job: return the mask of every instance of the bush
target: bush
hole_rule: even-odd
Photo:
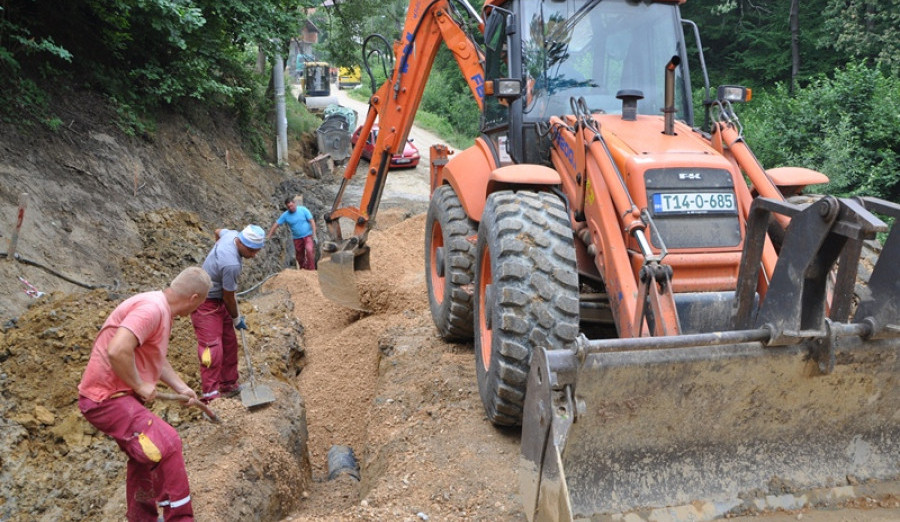
[[[844,69],[835,71],[834,78],[821,77],[800,88],[791,96],[786,85],[780,84],[770,93],[755,93],[752,103],[741,109],[741,117],[747,139],[762,164],[767,168],[792,165],[808,167],[825,173],[831,180],[822,192],[843,196],[870,195],[893,201],[900,200],[900,117],[900,79],[864,65],[851,65]]]
[[[446,119],[455,134],[472,138],[478,135],[480,123],[480,114],[477,104],[472,98],[471,92],[457,69],[450,74],[440,70],[434,69],[426,86],[421,105],[422,110]]]

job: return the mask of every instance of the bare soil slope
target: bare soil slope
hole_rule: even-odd
[[[0,251],[7,252],[20,194],[27,193],[27,208],[16,251],[23,263],[0,258],[0,501],[0,520],[120,520],[124,511],[124,460],[114,443],[82,420],[76,408],[77,386],[99,326],[118,302],[135,292],[162,288],[180,269],[201,263],[213,242],[214,228],[240,228],[252,221],[267,227],[274,219],[285,193],[300,192],[304,183],[315,184],[303,174],[309,152],[299,143],[291,152],[292,168],[263,167],[243,152],[233,122],[223,115],[199,113],[162,119],[154,135],[139,139],[122,135],[102,101],[88,94],[71,94],[55,108],[65,121],[57,132],[1,126],[0,141]],[[198,511],[210,520],[255,518],[275,521],[296,507],[310,476],[306,449],[305,410],[292,380],[302,359],[301,326],[290,312],[292,304],[286,292],[256,299],[245,311],[254,328],[249,337],[272,348],[259,351],[259,370],[272,382],[281,400],[273,407],[249,417],[237,401],[221,401],[216,406],[225,422],[215,427],[202,421],[197,412],[159,401],[153,407],[180,430],[184,439]],[[176,368],[196,390],[199,386],[195,344],[189,321],[178,319],[174,328],[170,355]],[[248,287],[281,270],[285,263],[284,240],[271,241],[263,255],[245,266],[243,282]]]

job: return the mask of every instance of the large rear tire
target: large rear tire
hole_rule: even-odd
[[[851,320],[855,315],[860,302],[871,299],[871,292],[869,288],[869,283],[873,270],[879,259],[882,249],[882,245],[877,239],[869,240],[863,242],[859,263],[857,267],[857,274],[852,301],[848,318],[838,318],[838,320]]]
[[[469,219],[452,187],[445,185],[437,189],[432,196],[426,220],[425,255],[427,289],[432,318],[442,338],[454,341],[471,341],[473,333],[474,248],[473,239],[477,232],[475,222]]]
[[[840,317],[835,319],[842,322],[848,321],[852,319],[860,302],[871,298],[871,293],[869,289],[869,282],[875,265],[880,257],[882,246],[877,239],[863,241],[859,262],[857,268],[856,280],[848,317]],[[788,201],[804,208],[820,200],[825,195],[819,194],[807,194],[790,197]],[[834,282],[832,278],[836,275],[837,265],[832,269],[832,276],[827,281],[828,286],[827,291],[830,296]],[[776,242],[776,247],[780,250],[781,246],[780,242]],[[780,236],[775,236],[783,240],[783,231]]]
[[[489,195],[478,231],[476,248],[475,289],[475,356],[478,387],[487,416],[495,425],[521,425],[526,385],[533,348],[542,345],[550,350],[573,347],[579,330],[578,280],[572,230],[564,204],[557,196],[548,193],[503,191]]]

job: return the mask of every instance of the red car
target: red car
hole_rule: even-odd
[[[412,168],[418,165],[420,157],[419,151],[413,144],[410,138],[406,143],[402,154],[395,154],[391,157],[389,168]],[[371,160],[378,131],[378,126],[374,124],[372,129],[362,151],[362,157],[368,160]],[[359,138],[362,128],[363,127],[359,127],[350,138],[354,148]]]

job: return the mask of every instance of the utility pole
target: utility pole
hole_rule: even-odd
[[[277,165],[282,166],[287,166],[287,126],[285,96],[284,67],[283,59],[281,53],[276,53],[273,68],[273,79],[275,95],[276,113],[277,149]]]

